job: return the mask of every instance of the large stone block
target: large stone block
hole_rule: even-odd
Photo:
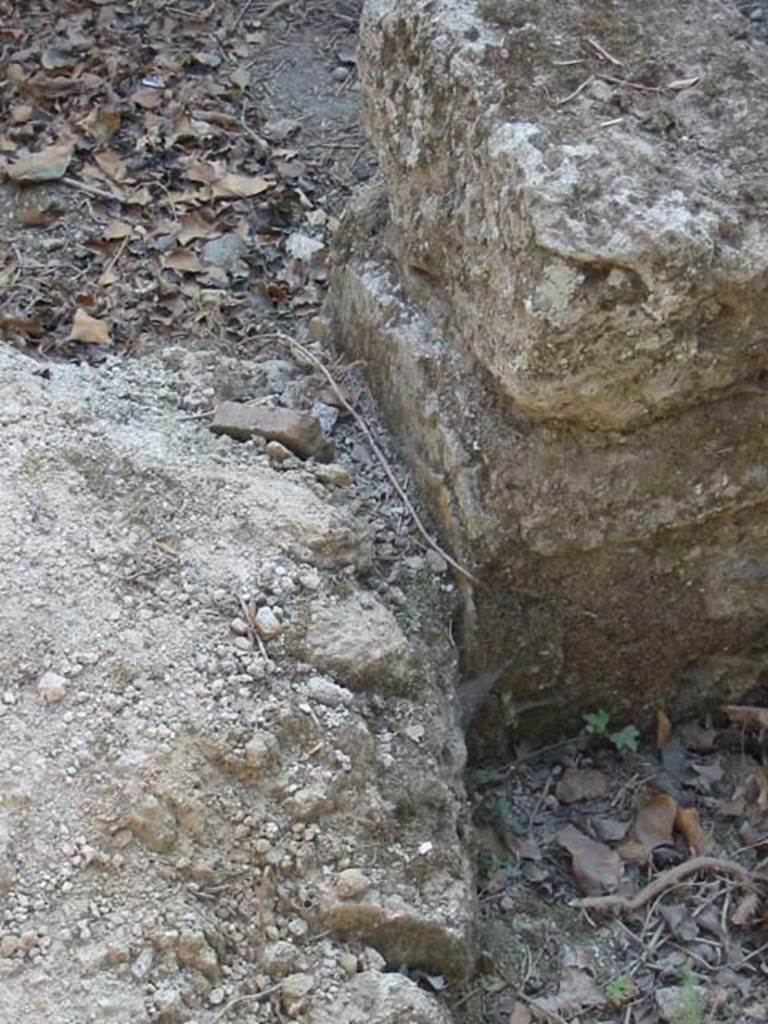
[[[598,704],[635,717],[663,702],[677,706],[754,685],[761,678],[768,609],[768,465],[765,429],[768,418],[768,140],[758,123],[768,101],[764,49],[750,40],[737,15],[715,0],[621,4],[576,0],[546,6],[521,0],[367,0],[359,56],[367,123],[381,160],[385,191],[370,188],[353,204],[340,234],[329,309],[342,345],[365,361],[381,402],[454,553],[475,570],[483,586],[466,588],[467,646],[471,663],[516,654],[505,685],[520,697],[543,696],[574,712]]]

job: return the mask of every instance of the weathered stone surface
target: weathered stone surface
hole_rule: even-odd
[[[375,971],[367,971],[358,975],[344,986],[341,993],[330,1008],[322,1006],[313,1007],[307,1018],[307,1024],[356,1024],[363,1020],[368,1024],[398,1024],[406,1019],[410,1024],[450,1024],[452,1017],[435,999],[419,988],[417,984],[402,974],[394,973],[382,974]]]
[[[16,874],[11,855],[11,843],[12,835],[10,815],[5,811],[0,811],[0,893],[6,892],[14,885]]]
[[[343,600],[334,605],[319,600],[312,603],[304,635],[299,642],[299,649],[303,657],[317,668],[335,675],[341,683],[354,690],[378,688],[394,690],[401,689],[409,675],[408,643],[392,612],[371,595]]]
[[[176,817],[172,809],[153,794],[146,794],[137,801],[126,817],[125,826],[142,842],[150,849],[158,853],[167,853],[172,849],[176,841],[178,828]]]
[[[520,697],[549,697],[557,717],[600,704],[639,720],[661,700],[680,705],[753,685],[765,666],[759,640],[768,622],[768,467],[765,454],[768,244],[764,136],[754,125],[768,93],[755,45],[741,37],[735,16],[713,1],[664,3],[618,8],[571,0],[539,18],[537,5],[449,0],[370,0],[363,18],[360,64],[369,129],[379,152],[387,188],[361,193],[340,234],[329,313],[340,340],[353,357],[364,359],[384,409],[456,555],[482,578],[483,588],[465,585],[467,659],[478,666],[516,656],[502,685]],[[590,57],[583,65],[564,65],[570,41],[587,33],[624,63],[621,68]],[[658,37],[675,59],[659,60]],[[591,84],[564,101],[592,74]]]
[[[320,422],[314,417],[296,410],[255,404],[224,401],[216,406],[211,431],[217,434],[225,434],[241,441],[247,440],[255,435],[261,436],[268,441],[277,441],[304,459],[321,453],[327,444]]]

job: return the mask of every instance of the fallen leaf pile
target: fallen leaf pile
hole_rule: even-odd
[[[0,99],[0,185],[18,211],[9,231],[17,240],[0,257],[0,332],[12,343],[62,355],[97,359],[99,352],[221,330],[237,336],[247,333],[256,318],[274,314],[308,315],[316,309],[325,289],[327,244],[336,223],[327,201],[335,187],[320,145],[311,157],[301,151],[301,124],[284,119],[271,123],[259,112],[253,69],[271,26],[238,4],[129,2],[100,3],[41,0],[18,16],[17,5],[0,0],[0,23],[4,60]]]
[[[569,902],[575,915],[586,912],[581,929],[604,931],[616,939],[634,933],[624,965],[600,985],[600,964],[566,963],[556,930],[549,951],[544,942],[538,957],[547,955],[559,985],[543,997],[524,980],[534,973],[530,958],[526,958],[521,982],[507,975],[505,1011],[510,1021],[588,1020],[594,1008],[615,1019],[655,1022],[670,1019],[696,992],[711,1010],[739,999],[749,1013],[765,1004],[768,983],[761,954],[768,946],[768,766],[762,761],[768,713],[765,707],[730,705],[721,710],[732,725],[718,728],[693,722],[676,728],[664,712],[657,717],[656,752],[627,760],[611,749],[610,738],[582,734],[569,744],[559,744],[540,769],[528,753],[520,770],[480,784],[477,820],[487,866],[486,899],[496,902],[508,921],[531,910],[518,894],[519,887],[533,887],[541,904],[541,932],[548,934],[547,907]],[[535,863],[523,851],[536,849]],[[616,917],[622,920],[622,931],[616,933]]]

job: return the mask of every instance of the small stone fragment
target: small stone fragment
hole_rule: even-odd
[[[339,898],[343,900],[347,900],[358,899],[364,895],[370,887],[370,882],[366,875],[358,869],[351,868],[342,871],[338,874],[336,882],[336,893]]]
[[[392,690],[400,689],[407,678],[410,667],[410,648],[402,629],[391,611],[370,594],[356,594],[333,605],[326,601],[315,601],[311,606],[309,623],[301,642],[301,654],[310,664],[342,681],[349,689],[361,691],[375,687]]]
[[[282,463],[291,457],[291,451],[278,441],[269,441],[264,449],[266,454],[275,461]]]
[[[330,464],[318,466],[315,473],[316,477],[321,483],[325,483],[339,488],[347,486],[351,483],[351,477],[348,471],[342,466],[336,463],[328,463]]]
[[[178,943],[177,954],[179,962],[183,965],[192,967],[198,970],[210,981],[214,981],[218,978],[220,971],[217,955],[213,949],[208,943],[202,931],[186,929],[181,932]]]
[[[12,887],[16,880],[16,872],[11,855],[11,818],[7,811],[0,809],[0,893],[7,891]]]
[[[657,989],[655,993],[655,997],[661,1020],[673,1024],[684,1019],[684,1015],[690,1015],[690,1019],[699,1019],[705,1005],[705,992],[702,986],[670,986]]]
[[[349,706],[354,702],[354,696],[350,691],[342,687],[323,676],[312,676],[307,683],[307,696],[312,699],[326,706],[331,707]]]
[[[372,947],[366,947],[363,952],[360,959],[360,964],[361,970],[365,971],[384,972],[387,964],[385,957],[377,950]]]
[[[300,966],[298,962],[301,958],[297,948],[293,943],[282,940],[269,943],[265,946],[261,962],[264,969],[272,976],[278,978],[283,978],[298,971]]]
[[[426,559],[431,571],[437,574],[445,574],[448,569],[448,565],[443,556],[433,549],[430,549],[426,554]]]
[[[305,821],[317,820],[329,813],[335,808],[335,801],[322,785],[316,784],[300,788],[285,801],[286,810],[298,821]]]
[[[57,703],[65,698],[67,681],[64,677],[53,671],[47,671],[40,679],[38,683],[38,692],[43,698],[45,702],[50,704]]]
[[[19,936],[12,934],[5,934],[0,940],[0,957],[11,957],[15,955],[21,947],[21,941]]]
[[[300,131],[302,123],[297,120],[287,117],[282,117],[270,120],[265,123],[262,129],[264,136],[270,141],[274,143],[281,143]]]
[[[135,980],[142,982],[146,981],[149,976],[152,966],[154,958],[154,951],[151,946],[145,946],[131,965],[130,971]]]
[[[225,401],[216,406],[211,431],[216,434],[225,434],[243,442],[257,434],[269,441],[277,441],[302,458],[309,458],[325,449],[327,442],[320,423],[315,417],[293,409],[269,407],[252,403]]]
[[[244,620],[240,618],[235,618],[230,623],[229,627],[231,632],[236,636],[243,637],[247,637],[250,631],[248,623]]]
[[[282,631],[282,625],[271,608],[266,605],[258,609],[255,618],[256,629],[263,640],[270,640],[278,636]]]
[[[286,977],[283,981],[281,987],[281,997],[285,1010],[290,1013],[292,1008],[309,994],[314,987],[315,983],[314,977],[310,974],[306,973],[296,973]]]
[[[226,271],[245,270],[245,266],[242,262],[242,257],[247,253],[247,246],[243,238],[236,232],[231,232],[216,238],[212,239],[205,243],[202,250],[202,257],[204,262],[211,264]]]
[[[350,977],[354,976],[358,970],[358,961],[356,956],[349,952],[344,952],[339,955],[338,962],[342,970]]]
[[[319,421],[326,435],[331,435],[336,425],[340,415],[339,410],[335,405],[328,404],[319,400],[312,403],[311,412]]]
[[[155,853],[168,853],[175,844],[177,835],[177,823],[175,815],[171,809],[152,794],[147,794],[128,814],[125,821],[126,827],[139,839]]]
[[[295,259],[305,262],[309,262],[314,256],[325,248],[325,244],[321,241],[301,232],[295,232],[289,236],[286,242],[286,252]]]
[[[278,760],[279,750],[276,738],[270,733],[263,730],[255,731],[252,737],[245,746],[245,755],[247,764],[253,768],[264,768],[273,764]]]

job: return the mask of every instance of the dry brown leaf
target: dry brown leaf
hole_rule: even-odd
[[[647,857],[657,846],[673,845],[673,831],[678,808],[677,801],[667,794],[657,794],[649,799],[638,810],[632,830],[632,839],[639,844],[643,856]]]
[[[230,76],[230,80],[241,89],[245,89],[250,85],[251,79],[250,73],[246,68],[241,66],[234,69]]]
[[[728,716],[732,723],[759,730],[768,729],[768,708],[752,706],[746,706],[726,705],[720,709]]]
[[[557,833],[557,842],[571,854],[574,877],[581,889],[588,895],[600,895],[613,891],[618,884],[622,871],[622,863],[618,854],[607,846],[587,836],[572,825],[567,825]]]
[[[213,190],[214,196],[222,198],[226,197],[237,198],[250,198],[263,193],[275,186],[274,180],[264,176],[251,176],[233,173],[228,173],[213,183]]]
[[[203,273],[207,268],[200,261],[196,254],[186,249],[177,249],[172,253],[165,257],[163,263],[165,267],[183,273]]]
[[[102,107],[96,107],[84,118],[78,122],[78,126],[97,143],[105,143],[121,127],[121,117],[118,112]]]
[[[199,212],[194,211],[184,215],[181,219],[181,225],[177,235],[178,240],[181,245],[187,245],[189,242],[199,238],[208,238],[212,235],[218,233],[217,228],[206,220]]]
[[[34,115],[34,108],[29,104],[17,104],[11,107],[10,114],[11,121],[15,124],[22,124],[31,120]]]
[[[682,834],[688,845],[692,854],[697,855],[705,853],[711,848],[711,839],[703,829],[697,809],[693,807],[686,808],[678,807],[675,823],[675,828]]]
[[[108,241],[121,240],[133,234],[133,226],[127,223],[117,220],[113,220],[107,226],[104,231],[103,238]]]
[[[100,287],[108,287],[118,281],[118,275],[112,267],[108,267],[100,276],[98,279],[98,283]]]
[[[535,1012],[545,1014],[551,1019],[550,1015],[557,1014],[561,1020],[563,1016],[571,1017],[587,1008],[605,1006],[607,999],[602,990],[587,972],[572,967],[565,967],[562,974],[557,995],[531,1000],[531,1005]]]
[[[607,780],[603,772],[596,769],[584,769],[569,767],[564,773],[556,788],[555,793],[557,797],[562,803],[569,804],[582,800],[598,798],[605,793],[607,786]]]
[[[160,105],[162,98],[162,92],[151,87],[141,87],[133,92],[129,98],[135,104],[147,110],[154,110]]]
[[[657,710],[656,723],[656,746],[659,751],[663,751],[671,739],[672,728],[670,720],[664,709],[660,708]]]
[[[31,206],[24,209],[19,216],[20,223],[27,227],[49,227],[56,219],[56,215],[37,206]]]
[[[69,339],[89,344],[108,345],[112,342],[109,332],[109,322],[90,316],[83,308],[78,308],[75,313]]]
[[[127,175],[127,168],[124,162],[116,152],[112,149],[108,149],[95,155],[95,161],[103,173],[112,180],[116,182],[123,181]]]
[[[531,1024],[532,1018],[531,1012],[525,1004],[518,1001],[513,1008],[509,1017],[508,1024]]]
[[[70,143],[51,146],[38,152],[20,156],[13,165],[9,166],[7,173],[12,180],[23,183],[31,183],[48,181],[60,179],[66,174],[73,156],[74,146]]]
[[[122,200],[129,205],[146,206],[152,204],[152,195],[147,185],[121,196]]]
[[[761,900],[757,893],[750,893],[743,897],[734,909],[730,918],[732,923],[738,927],[745,927],[754,923],[759,915],[761,904]]]
[[[190,181],[206,185],[211,185],[221,176],[221,169],[210,163],[202,161],[191,161],[184,166],[183,177]]]

